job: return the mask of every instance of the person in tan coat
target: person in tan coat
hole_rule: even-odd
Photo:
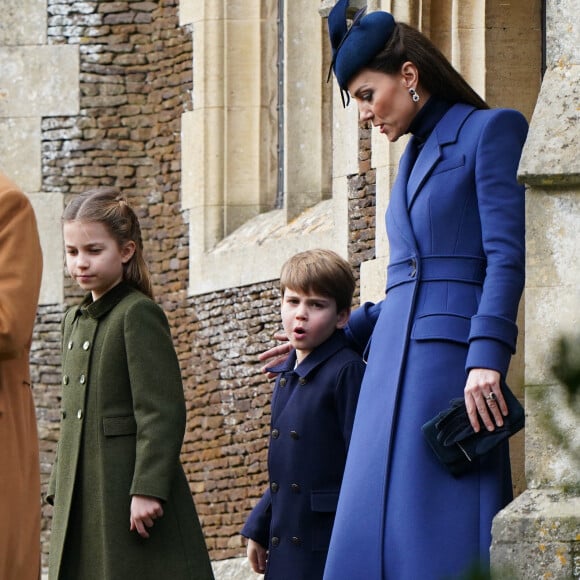
[[[5,580],[38,580],[40,573],[40,484],[38,439],[29,368],[29,354],[39,295],[42,269],[42,256],[35,216],[28,198],[4,175],[0,172],[0,579]]]

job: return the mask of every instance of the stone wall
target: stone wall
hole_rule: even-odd
[[[47,45],[77,46],[79,58],[79,114],[45,116],[40,124],[42,191],[62,195],[61,206],[70,196],[94,186],[111,185],[121,188],[138,212],[143,229],[145,253],[152,272],[156,296],[168,315],[182,368],[187,403],[188,421],[182,457],[213,560],[223,560],[244,554],[239,528],[266,485],[266,453],[271,385],[261,372],[257,354],[272,345],[272,336],[279,327],[279,296],[277,280],[193,297],[188,297],[188,213],[181,208],[181,116],[191,108],[193,47],[190,29],[178,26],[178,0],[155,2],[71,2],[48,0]],[[41,442],[42,484],[45,493],[58,437],[60,390],[60,322],[66,307],[79,299],[80,292],[61,272],[51,272],[51,276],[63,280],[65,303],[40,306],[31,357]],[[348,212],[352,218],[348,246],[349,255],[358,279],[358,264],[374,256],[374,173],[370,166],[370,128],[361,129],[360,174],[350,179],[348,186]],[[51,507],[43,504],[43,562],[46,566],[50,532]]]
[[[189,121],[196,105],[193,86],[201,87],[207,79],[195,77],[193,30],[218,4],[210,0],[111,1],[7,0],[11,9],[0,29],[0,59],[4,76],[0,81],[0,165],[12,167],[11,176],[34,198],[45,252],[44,292],[36,326],[31,363],[38,411],[43,487],[45,491],[58,436],[60,388],[60,322],[66,307],[79,299],[80,293],[63,274],[58,217],[68,197],[93,186],[115,185],[128,195],[141,218],[146,254],[152,272],[156,295],[168,315],[182,368],[189,418],[182,456],[214,564],[231,560],[246,553],[238,530],[266,485],[266,449],[272,384],[262,375],[256,355],[272,344],[272,336],[279,327],[279,296],[277,281],[267,278],[281,266],[281,253],[271,253],[267,276],[253,279],[250,284],[192,295],[192,276],[208,276],[208,270],[195,271],[192,262],[197,208],[185,194],[199,176],[187,146],[199,138]],[[332,154],[332,199],[325,197],[308,217],[291,220],[279,246],[286,252],[306,243],[303,228],[325,224],[326,229],[310,243],[329,240],[349,259],[357,278],[356,301],[381,297],[388,249],[382,218],[403,142],[391,147],[367,126],[358,126],[353,104],[344,112],[334,86],[332,96],[321,95],[321,108],[332,106],[332,142],[325,145]],[[526,73],[527,92],[524,100],[520,84],[508,85],[484,74],[483,19],[479,17],[480,2],[461,2],[462,11],[471,15],[453,40],[451,53],[471,80],[490,93],[494,105],[510,105],[532,112],[536,80]],[[433,9],[430,17],[432,35],[444,38],[456,25],[450,15]],[[538,72],[539,43],[526,27],[520,34],[530,57],[525,65]],[[488,12],[495,6],[503,21],[490,21],[500,32],[510,29],[502,2],[487,2]],[[51,509],[43,505],[43,561],[46,565]],[[399,3],[397,17],[417,21],[418,3]],[[4,62],[21,62],[21,74],[6,77]],[[232,564],[231,573],[222,568],[218,578],[242,579],[240,568]],[[27,88],[5,98],[4,80],[17,88],[25,78]],[[243,238],[248,261],[252,258],[252,230]],[[235,247],[240,238],[234,235],[220,242],[222,249]],[[388,8],[386,0],[369,0],[370,9]],[[214,138],[215,129],[211,122],[204,125],[207,139]],[[300,164],[292,163],[291,182],[299,178]],[[301,101],[289,103],[289,110],[299,117]],[[227,3],[228,9],[253,5],[238,0]],[[501,62],[506,74],[521,61]],[[266,254],[261,239],[254,238],[254,249]],[[535,21],[539,12],[536,0],[529,11]],[[425,23],[431,3],[421,3]],[[203,255],[209,266],[216,257],[209,252]],[[528,10],[528,4],[522,0],[511,5]],[[208,74],[221,74],[215,67],[206,67]],[[302,150],[302,142],[296,137],[295,150]],[[303,77],[296,63],[296,82]],[[314,3],[316,10],[321,6],[335,2]],[[321,168],[329,160],[320,157]]]

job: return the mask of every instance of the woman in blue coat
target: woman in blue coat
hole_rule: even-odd
[[[326,569],[326,580],[356,579],[423,580],[457,577],[473,565],[488,567],[492,517],[513,498],[507,442],[502,444],[461,477],[454,477],[440,464],[423,437],[421,426],[449,404],[451,398],[463,396],[473,428],[493,430],[507,413],[501,386],[517,339],[516,315],[524,283],[524,188],[517,183],[517,168],[528,128],[524,117],[514,110],[491,110],[419,31],[395,21],[388,12],[376,12],[355,19],[349,30],[346,23],[347,0],[340,0],[329,16],[329,30],[334,52],[333,69],[341,90],[356,101],[362,121],[369,121],[392,142],[407,133],[413,134],[401,159],[386,218],[390,252],[385,299],[377,304],[366,304],[354,313],[348,327],[351,339],[367,351],[368,363],[361,391]]]
[[[358,105],[361,121],[370,122],[392,142],[409,132],[412,136],[402,157],[385,219],[390,250],[385,299],[376,304],[366,304],[353,313],[346,330],[353,342],[366,351],[367,365],[360,395],[325,572],[325,580],[435,580],[460,577],[472,566],[488,567],[492,517],[513,498],[507,443],[500,445],[460,477],[454,477],[439,463],[422,434],[422,425],[448,406],[451,398],[464,397],[471,424],[476,431],[502,425],[507,409],[501,388],[517,338],[516,316],[524,282],[524,188],[517,183],[517,169],[528,126],[522,115],[513,110],[491,110],[427,38],[410,26],[395,22],[391,14],[379,11],[356,17],[349,29],[346,22],[347,0],[339,0],[329,16],[328,25],[333,51],[333,70],[346,102],[351,96]]]

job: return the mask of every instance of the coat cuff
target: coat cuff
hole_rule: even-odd
[[[513,355],[515,348],[518,332],[517,325],[511,320],[497,316],[481,315],[476,315],[471,318],[471,324],[469,337],[469,341],[480,339],[493,339],[504,343],[510,350]]]
[[[505,379],[512,353],[512,349],[503,342],[487,338],[485,339],[478,339],[471,341],[466,362],[466,370],[467,374],[472,368],[484,368],[498,371]]]

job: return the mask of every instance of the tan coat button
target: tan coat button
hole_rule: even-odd
[[[79,409],[77,412],[77,419],[81,420],[83,417],[83,413],[82,409]]]
[[[64,375],[62,381],[64,386],[69,384],[69,379],[68,375]]]
[[[71,350],[72,350],[73,346],[73,342],[71,341],[69,341],[68,345],[68,349]]]
[[[88,350],[90,346],[90,342],[88,340],[84,342],[82,346],[83,350],[87,351]]]
[[[86,380],[86,378],[84,374],[81,374],[79,380],[80,384],[85,384]]]

